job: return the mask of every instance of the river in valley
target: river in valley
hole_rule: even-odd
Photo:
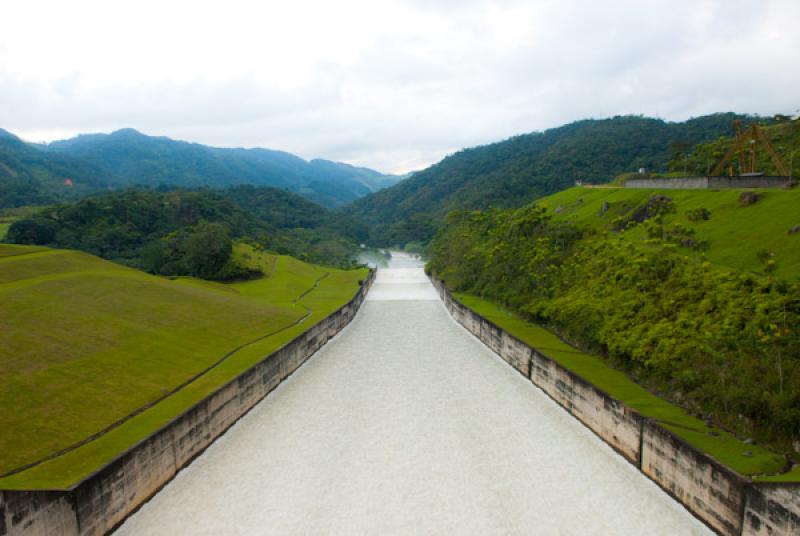
[[[381,269],[363,307],[352,323],[231,429],[118,529],[117,535],[330,534],[554,534],[662,535],[711,534],[709,530],[556,404],[451,319],[425,275],[418,260],[396,253],[387,269]]]

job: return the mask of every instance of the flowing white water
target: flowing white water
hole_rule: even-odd
[[[381,270],[365,304],[352,323],[177,477],[119,529],[118,535],[281,534],[614,534],[646,535],[711,534],[704,526],[450,318],[416,260],[396,253],[389,269]]]

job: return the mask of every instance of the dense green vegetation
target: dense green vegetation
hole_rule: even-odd
[[[238,263],[267,274],[261,279],[226,285],[188,278],[168,279],[152,276],[83,253],[26,246],[0,245],[0,429],[0,475],[77,443],[151,403],[155,405],[93,441],[56,458],[0,480],[2,489],[66,488],[146,436],[197,401],[338,308],[355,294],[366,270],[341,271],[307,264],[290,257],[271,255],[249,245],[236,245],[233,255]],[[236,348],[240,348],[223,361],[219,360]]]
[[[679,147],[683,154],[678,153],[668,166],[670,170],[683,176],[704,176],[710,173],[734,144],[734,138],[723,136],[716,140],[693,147]],[[798,169],[793,167],[794,160],[800,156],[800,120],[791,120],[783,118],[774,124],[762,127],[762,131],[767,137],[776,153],[782,161],[788,172],[793,172],[793,176],[797,175]],[[765,145],[760,142],[754,145],[751,157],[755,159],[755,170],[763,172],[767,175],[782,175],[776,167]],[[723,175],[739,174],[737,159],[733,157],[722,172]],[[747,125],[743,124],[741,128],[745,129]]]
[[[762,275],[719,266],[706,261],[696,243],[683,240],[697,235],[684,228],[673,233],[672,219],[699,205],[689,205],[645,191],[642,204],[621,194],[626,203],[602,205],[602,198],[626,190],[576,189],[564,194],[573,196],[571,205],[549,199],[542,204],[560,207],[556,216],[536,204],[513,210],[453,212],[431,246],[431,268],[455,290],[483,297],[505,306],[527,321],[547,326],[637,378],[641,382],[703,418],[786,451],[800,435],[800,284],[776,278],[769,254],[753,261],[763,263]],[[724,218],[718,206],[713,206],[710,219],[697,224],[698,228]],[[716,245],[718,259],[726,258],[726,249],[738,249],[730,241],[728,246]],[[732,214],[727,225],[743,227],[743,219]],[[581,191],[592,198],[591,207],[576,199]],[[783,193],[796,199],[795,192],[768,192],[765,200]],[[746,220],[758,234],[758,216]],[[788,237],[785,219],[779,236]],[[758,203],[737,210],[755,211]],[[708,251],[716,249],[712,240]]]
[[[224,190],[187,190],[155,191],[138,189],[102,194],[73,203],[50,207],[13,223],[8,231],[8,240],[15,243],[77,249],[153,273],[167,275],[189,275],[210,279],[232,279],[249,276],[249,271],[233,262],[231,256],[233,239],[247,237],[278,253],[291,254],[303,259],[329,265],[350,266],[353,252],[367,232],[348,217],[332,213],[294,194],[267,187],[238,186]]]
[[[40,205],[81,198],[91,193],[134,186],[195,188],[200,187],[223,187],[242,184],[276,187],[294,192],[324,206],[337,206],[396,183],[401,177],[382,174],[372,170],[324,160],[306,161],[288,153],[263,149],[223,149],[144,135],[132,129],[124,129],[108,134],[84,135],[47,145],[29,144],[0,128],[0,208],[27,205]]]
[[[731,121],[739,116],[729,113],[700,117],[681,123],[671,123],[656,119],[628,116],[602,120],[584,120],[542,132],[527,134],[489,145],[463,150],[420,172],[395,186],[356,201],[347,209],[371,226],[373,242],[383,245],[403,244],[414,241],[429,241],[450,210],[479,209],[491,207],[516,207],[570,186],[577,180],[594,183],[610,182],[619,174],[644,168],[655,171],[666,171],[670,161],[683,150],[700,142],[713,140],[732,133]]]
[[[122,129],[109,134],[91,134],[49,144],[45,149],[49,152],[68,155],[97,166],[109,177],[114,187],[141,185],[156,187],[161,184],[185,187],[222,187],[231,185],[248,184],[288,189],[324,206],[337,206],[397,182],[397,177],[384,175],[372,170],[324,160],[313,160],[309,162],[289,153],[265,149],[217,148],[160,137],[147,136],[132,129]]]
[[[456,298],[470,308],[537,349],[569,370],[584,378],[590,379],[593,384],[642,414],[657,421],[698,448],[706,452],[741,473],[750,475],[776,472],[785,468],[785,459],[759,445],[747,445],[730,433],[712,426],[700,419],[690,415],[683,409],[651,393],[599,357],[579,350],[567,344],[550,331],[524,319],[498,304],[469,294],[456,293]]]
[[[68,155],[47,153],[22,141],[6,131],[0,129],[0,208],[47,204],[62,200],[77,199],[90,193],[102,190],[106,187],[102,171],[97,167]]]
[[[5,238],[8,230],[13,223],[19,219],[21,219],[23,215],[18,209],[6,209],[4,210],[0,209],[0,241],[3,241]]]
[[[675,207],[675,212],[663,216],[664,229],[673,241],[682,241],[691,246],[679,248],[682,254],[698,260],[706,260],[720,267],[764,274],[768,272],[779,277],[794,280],[800,276],[800,231],[800,215],[797,211],[800,201],[800,190],[758,190],[745,193],[738,190],[709,191],[705,190],[655,190],[610,188],[572,188],[539,200],[539,205],[548,208],[554,221],[571,223],[577,226],[601,232],[617,229],[621,222],[630,220],[647,205],[652,196],[661,195],[670,199]],[[620,236],[634,243],[641,243],[649,235],[645,225],[633,226]],[[741,204],[742,195],[757,196],[758,200],[751,204]],[[692,220],[692,215],[702,211],[708,212],[708,219]]]
[[[260,221],[267,222],[272,229],[265,242],[269,248],[283,254],[288,254],[312,262],[344,266],[348,264],[354,245],[366,242],[369,235],[367,227],[353,218],[341,213],[327,210],[299,196],[274,189],[244,185],[223,190],[221,194],[235,203],[247,214]],[[282,230],[289,232],[275,232]]]
[[[333,212],[307,199],[334,206],[384,187],[396,179],[328,161],[304,161],[289,154],[263,150],[217,149],[127,131],[81,137],[45,146],[29,145],[0,130],[0,207],[22,207],[0,211],[0,240],[30,246],[0,245],[0,409],[0,430],[0,474],[71,445],[155,400],[160,402],[93,442],[0,481],[1,488],[67,487],[335,309],[355,293],[364,271],[323,268],[302,261],[349,269],[360,244],[404,244],[409,251],[430,250],[430,267],[471,307],[716,458],[745,474],[779,473],[786,466],[784,458],[735,438],[746,436],[786,453],[800,435],[800,191],[651,191],[609,187],[564,189],[578,179],[599,184],[641,167],[655,172],[701,174],[730,147],[732,114],[719,114],[677,123],[639,117],[588,120],[460,152],[393,187]],[[782,121],[765,129],[787,164],[800,143],[799,122]],[[171,395],[172,390],[239,346],[232,357]],[[757,154],[766,172],[774,172],[765,154]],[[150,186],[112,191],[135,184]]]

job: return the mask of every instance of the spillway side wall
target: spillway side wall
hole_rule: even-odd
[[[800,534],[800,484],[792,483],[758,483],[747,490],[747,499],[744,520],[744,533],[749,535],[766,536],[787,536]]]
[[[738,535],[743,533],[742,519],[747,487],[750,481],[704,453],[696,449],[659,424],[650,420],[646,420],[642,432],[642,456],[641,471],[686,508],[718,533],[726,535]]]
[[[431,278],[445,306],[454,319],[547,394],[553,400],[568,411],[628,461],[717,533],[732,536],[768,533],[752,531],[743,521],[748,492],[765,497],[758,505],[783,501],[783,496],[777,492],[759,495],[759,486],[696,449],[659,424],[647,418],[564,367],[540,350],[525,343],[454,299],[442,282]],[[781,522],[771,524],[769,528],[778,527],[778,531],[769,534],[783,535],[796,534],[797,512],[800,508],[800,498],[793,494],[795,510],[787,509],[788,514],[772,515]],[[765,506],[756,510],[754,506],[751,518],[760,520],[762,529],[770,509]]]
[[[159,490],[231,426],[348,324],[354,318],[375,278],[375,270],[370,272],[357,294],[345,305],[199,402],[154,433],[128,450],[68,491],[0,491],[0,536],[102,535],[111,531]]]
[[[454,299],[440,282],[433,281],[449,313],[463,326],[519,372],[528,378],[551,398],[581,421],[631,463],[638,466],[640,457],[640,439],[642,420],[640,415],[578,376],[564,368],[537,349],[532,347]]]
[[[0,536],[14,535],[59,536],[63,534],[76,534],[78,530],[74,507],[67,493],[44,491],[18,492],[0,491]]]

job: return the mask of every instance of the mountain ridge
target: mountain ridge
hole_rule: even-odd
[[[602,183],[611,181],[619,174],[640,168],[665,170],[676,155],[699,143],[713,140],[732,133],[732,120],[754,118],[729,112],[707,115],[676,123],[643,116],[618,116],[602,119],[585,119],[543,131],[523,134],[493,143],[461,150],[391,187],[357,200],[346,207],[349,212],[373,227],[372,242],[383,245],[397,245],[429,240],[451,210],[485,209],[491,207],[509,208],[519,206],[572,185],[577,180]]]
[[[299,194],[316,203],[329,208],[341,205],[395,183],[403,178],[343,163],[319,159],[309,161],[288,152],[264,148],[222,148],[160,136],[150,136],[132,128],[122,128],[109,133],[91,133],[43,144],[28,143],[8,131],[0,131],[0,162],[19,176],[14,185],[0,185],[0,206],[44,203],[79,198],[90,192],[134,186],[211,187],[215,188],[247,184],[280,188]],[[11,195],[16,191],[28,191],[29,195]]]

